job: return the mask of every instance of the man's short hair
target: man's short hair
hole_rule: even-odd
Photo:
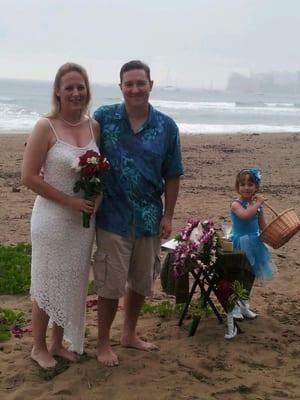
[[[150,70],[149,66],[145,63],[139,60],[133,60],[126,63],[121,67],[120,74],[120,81],[122,84],[122,81],[124,73],[125,73],[132,70],[139,69],[144,70],[146,74],[149,81],[150,83],[151,79],[150,74]]]

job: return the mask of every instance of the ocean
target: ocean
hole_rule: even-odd
[[[214,133],[252,133],[275,132],[300,132],[300,94],[241,93],[224,91],[193,89],[187,89],[172,87],[154,87],[150,99],[151,104],[174,119],[178,125],[181,133],[185,134]],[[39,117],[50,110],[52,84],[49,82],[0,79],[0,132],[29,132]],[[118,86],[92,84],[91,88],[93,101],[91,107],[91,113],[100,105],[116,103],[122,101],[122,96]]]

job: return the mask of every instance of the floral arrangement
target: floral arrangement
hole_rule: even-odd
[[[216,296],[221,304],[226,308],[228,312],[232,311],[235,305],[241,301],[243,302],[249,300],[249,293],[244,287],[242,283],[236,280],[232,282],[225,280],[220,280],[217,284]]]
[[[175,237],[178,242],[174,252],[173,265],[173,269],[176,277],[178,277],[184,273],[186,269],[186,264],[190,261],[195,262],[200,268],[208,268],[213,266],[217,260],[217,256],[216,252],[217,248],[221,246],[221,242],[220,237],[213,222],[211,221],[205,221],[201,222],[200,219],[190,219],[186,225],[182,229],[180,234]]]
[[[101,193],[103,189],[102,177],[103,173],[109,169],[110,167],[109,161],[104,157],[95,151],[93,150],[89,150],[74,161],[73,167],[76,171],[80,173],[80,178],[75,184],[73,190],[76,193],[82,190],[84,193],[84,198],[87,200],[92,200],[96,195]],[[83,227],[89,228],[90,224],[90,214],[83,212]]]

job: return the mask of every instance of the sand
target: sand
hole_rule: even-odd
[[[112,331],[113,346],[120,359],[120,367],[110,368],[99,365],[95,359],[96,331],[96,307],[88,309],[87,322],[90,332],[86,340],[86,355],[80,363],[69,365],[61,364],[61,371],[55,375],[43,373],[29,357],[32,339],[28,333],[20,339],[15,338],[0,344],[0,398],[7,400],[56,399],[118,399],[122,400],[147,399],[257,400],[300,399],[299,295],[300,277],[300,233],[280,249],[273,251],[273,258],[279,272],[269,284],[256,283],[253,290],[251,304],[260,316],[256,320],[240,323],[244,332],[231,341],[224,340],[225,327],[212,316],[202,321],[194,337],[187,336],[187,322],[179,329],[176,318],[164,319],[151,315],[142,316],[139,321],[138,330],[144,338],[151,340],[159,346],[160,351],[148,353],[120,347],[119,340],[123,311],[119,310]],[[174,219],[173,234],[177,232],[189,217],[211,218],[218,224],[228,219],[230,201],[235,195],[233,188],[234,178],[239,169],[246,166],[259,166],[263,172],[263,191],[272,206],[280,212],[292,206],[300,216],[299,192],[300,186],[300,134],[222,135],[205,135],[183,136],[182,143],[185,171]],[[7,244],[30,241],[30,214],[35,195],[20,184],[20,168],[26,135],[4,134],[0,136],[0,243]],[[24,310],[29,321],[31,307],[28,295],[16,296],[0,296],[0,306]],[[162,292],[159,279],[152,301],[173,300]],[[271,220],[271,213],[267,211],[267,219]]]

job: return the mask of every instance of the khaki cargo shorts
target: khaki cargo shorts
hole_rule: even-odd
[[[98,228],[96,232],[97,249],[94,256],[94,265],[93,269],[94,275],[96,292],[101,297],[109,299],[117,299],[124,296],[126,287],[126,282],[128,287],[137,293],[144,296],[150,296],[153,292],[153,288],[154,282],[160,271],[160,251],[161,241],[159,236],[155,236],[136,238],[133,232],[128,236],[124,237]]]

